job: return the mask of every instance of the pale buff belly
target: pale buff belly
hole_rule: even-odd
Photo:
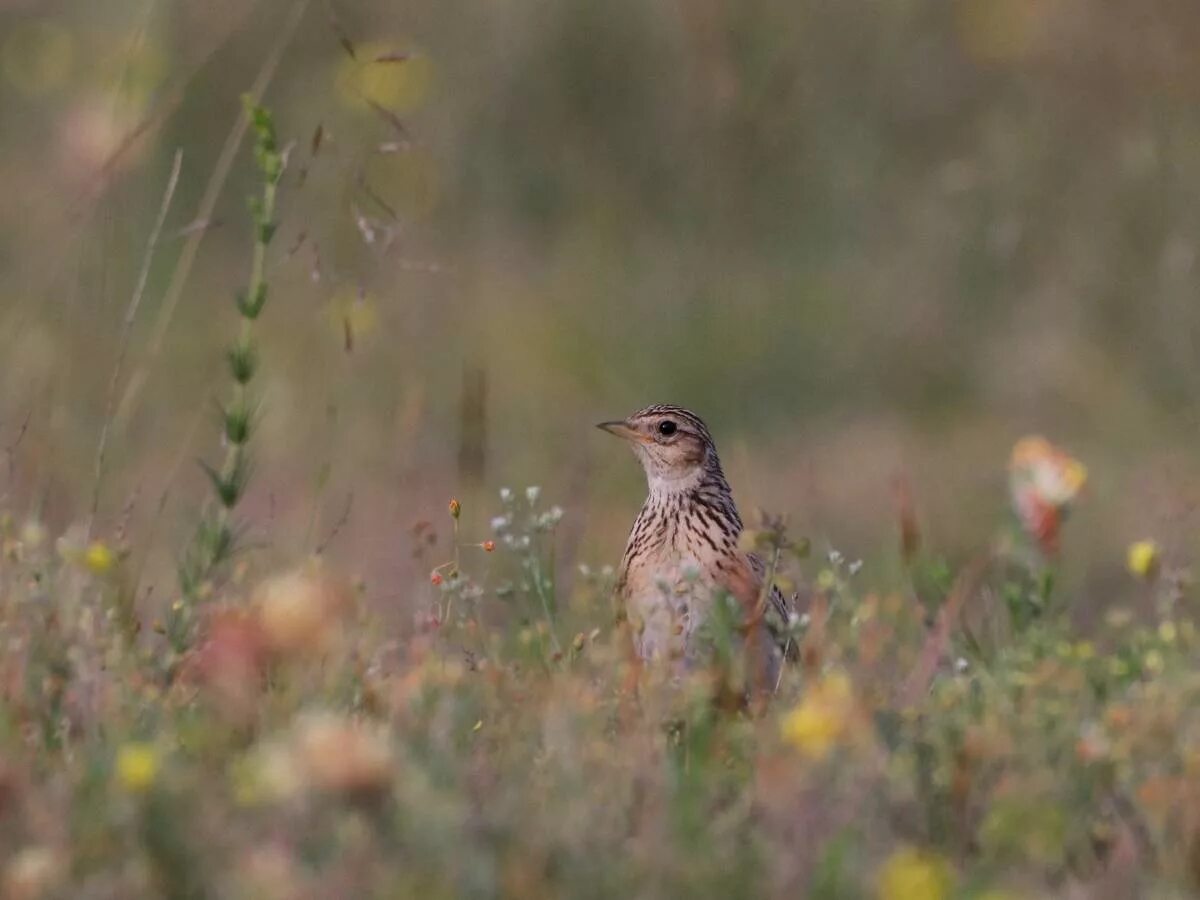
[[[625,598],[635,649],[641,658],[648,661],[663,661],[696,662],[702,651],[699,631],[709,619],[715,598],[721,593],[711,582],[701,576],[699,564],[689,559],[664,565],[631,567],[626,577]]]

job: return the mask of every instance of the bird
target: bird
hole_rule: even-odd
[[[740,607],[741,632],[752,677],[762,687],[774,688],[782,661],[795,650],[785,628],[789,620],[789,604],[775,584],[763,590],[766,566],[762,558],[740,546],[744,527],[708,427],[697,414],[675,405],[650,405],[623,419],[599,423],[597,427],[628,442],[645,471],[648,494],[629,534],[616,581],[617,600],[628,624],[634,652],[642,663],[662,662],[681,672],[702,665],[712,649],[705,646],[705,627],[722,597],[732,597]]]

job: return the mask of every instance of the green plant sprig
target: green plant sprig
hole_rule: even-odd
[[[172,606],[166,627],[166,635],[176,652],[184,652],[192,641],[196,605],[211,593],[213,575],[233,556],[240,533],[233,512],[244,497],[252,470],[248,447],[259,416],[250,385],[258,371],[260,358],[255,337],[255,325],[267,302],[266,253],[276,231],[275,212],[278,187],[286,166],[286,154],[279,148],[271,113],[247,96],[243,100],[254,138],[253,154],[261,179],[261,193],[248,200],[254,235],[252,262],[246,289],[236,295],[235,304],[240,320],[237,337],[225,354],[233,385],[228,401],[219,409],[226,455],[219,466],[201,463],[209,479],[213,493],[180,566],[181,601]]]

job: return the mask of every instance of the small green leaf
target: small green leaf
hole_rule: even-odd
[[[236,299],[236,304],[239,311],[244,317],[252,321],[256,320],[265,304],[268,294],[268,287],[266,282],[260,282],[255,288],[253,296],[249,296],[244,292],[238,292]]]
[[[237,344],[229,350],[227,355],[231,374],[235,382],[240,385],[246,385],[253,377],[257,368],[258,359],[257,354],[253,346],[248,340]]]
[[[225,435],[228,441],[235,446],[244,446],[248,440],[251,429],[251,418],[250,411],[243,402],[238,402],[226,409],[223,414]]]

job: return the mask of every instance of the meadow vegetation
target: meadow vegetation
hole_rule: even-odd
[[[735,643],[716,633],[717,662],[674,683],[631,665],[612,604],[613,570],[582,567],[573,591],[564,592],[554,568],[556,534],[565,514],[533,488],[500,491],[485,538],[460,530],[462,503],[450,500],[440,522],[426,524],[430,590],[413,625],[397,633],[364,602],[364,590],[317,554],[276,573],[262,572],[232,523],[227,552],[198,574],[186,563],[167,620],[190,623],[185,631],[134,610],[138,555],[120,537],[53,536],[34,518],[4,515],[0,621],[5,637],[0,723],[4,891],[11,897],[785,896],[942,900],[953,898],[1190,896],[1198,882],[1199,636],[1186,608],[1187,572],[1166,569],[1154,542],[1136,542],[1128,551],[1131,609],[1116,608],[1084,635],[1053,581],[1060,530],[1087,477],[1081,463],[1037,437],[1015,447],[1010,470],[1014,523],[960,573],[923,551],[919,527],[902,513],[897,530],[907,577],[886,593],[859,587],[863,562],[789,539],[779,520],[747,532],[743,543],[777,559],[775,580],[800,603],[790,625],[800,651],[765,711],[749,712],[729,689],[740,663]],[[233,496],[213,477],[215,520],[232,522]]]
[[[806,897],[815,900],[1027,900],[1194,896],[1200,889],[1200,649],[1190,562],[1199,469],[1183,408],[1194,401],[1192,209],[1195,167],[1194,12],[1163,1],[1154,26],[1085,15],[1071,4],[912,2],[867,15],[848,4],[722,3],[504,4],[449,15],[434,1],[396,5],[267,3],[230,17],[228,5],[181,5],[119,27],[89,3],[58,18],[2,9],[0,177],[13,196],[0,215],[0,367],[0,890],[10,898],[647,897]],[[686,401],[710,418],[744,509],[767,505],[743,537],[796,607],[788,626],[798,651],[763,710],[742,704],[736,613],[715,618],[713,667],[674,680],[630,661],[613,595],[615,559],[642,488],[584,450],[592,422],[656,401]]]

